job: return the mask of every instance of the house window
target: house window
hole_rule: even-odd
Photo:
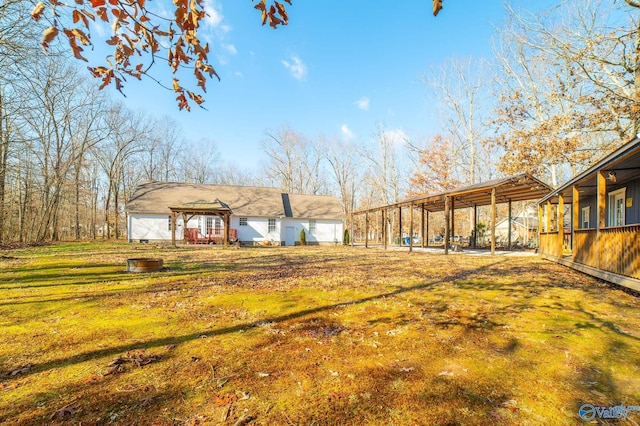
[[[170,216],[168,216],[168,231],[171,231],[172,229],[172,217]]]
[[[247,226],[248,224],[247,218],[246,217],[242,217],[240,218],[239,219],[239,226]]]
[[[582,229],[586,229],[590,227],[590,206],[587,206],[582,208],[581,213],[581,227]]]
[[[316,221],[314,220],[309,220],[309,233],[315,233],[316,231]]]
[[[220,235],[222,232],[222,223],[220,219],[221,218],[215,218],[215,233],[216,235]]]
[[[210,231],[213,227],[213,218],[211,217],[206,217],[206,226],[207,234],[209,233],[209,229]]]
[[[625,225],[625,204],[626,188],[622,188],[620,189],[609,193],[609,226],[613,227]]]
[[[276,228],[276,220],[274,219],[268,219],[268,233],[275,232]]]

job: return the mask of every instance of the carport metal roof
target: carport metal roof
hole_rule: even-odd
[[[353,214],[361,214],[401,207],[418,206],[424,205],[425,210],[432,212],[445,211],[445,198],[455,198],[455,209],[470,207],[491,205],[492,193],[494,188],[496,192],[496,202],[501,203],[532,200],[539,200],[554,190],[551,187],[528,173],[524,173],[510,176],[438,193],[420,195],[403,199],[396,203],[358,211]]]

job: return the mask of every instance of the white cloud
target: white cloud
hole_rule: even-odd
[[[227,52],[233,55],[235,55],[237,54],[237,50],[235,46],[232,44],[222,44],[222,48]]]
[[[399,129],[392,129],[390,130],[386,130],[384,131],[384,135],[395,145],[399,145],[404,143],[408,138],[408,136],[403,130]]]
[[[370,101],[368,97],[363,97],[355,102],[358,108],[363,109],[361,110],[368,111],[369,109]]]
[[[220,9],[216,4],[215,1],[209,0],[205,3],[204,7],[205,13],[206,11],[205,23],[213,27],[219,27],[224,18]]]
[[[352,139],[354,135],[347,125],[348,124],[343,124],[341,127],[341,131],[344,136],[348,139]]]
[[[298,56],[292,56],[291,59],[292,63],[286,60],[282,60],[282,63],[286,69],[288,69],[290,73],[295,79],[299,80],[303,80],[307,74],[307,70],[306,66]]]

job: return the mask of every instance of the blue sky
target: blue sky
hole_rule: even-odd
[[[415,139],[429,138],[438,132],[436,109],[421,78],[423,74],[449,57],[490,56],[492,33],[505,17],[504,4],[500,1],[445,0],[443,9],[437,18],[432,17],[431,0],[404,0],[400,2],[378,2],[355,0],[294,1],[288,8],[291,24],[276,30],[260,25],[260,16],[250,1],[227,0],[209,0],[210,18],[200,35],[209,40],[212,48],[211,61],[223,80],[209,81],[204,110],[194,107],[190,113],[177,110],[174,94],[159,87],[151,81],[126,83],[124,104],[157,116],[169,115],[183,127],[187,139],[196,142],[202,138],[214,141],[224,160],[255,169],[263,157],[260,145],[267,130],[276,131],[285,124],[309,137],[320,136],[350,139],[359,144],[365,144],[374,138],[377,125],[382,124],[389,131],[401,131]],[[170,85],[170,76],[157,69],[156,74],[165,84]],[[511,1],[516,8],[528,1]]]

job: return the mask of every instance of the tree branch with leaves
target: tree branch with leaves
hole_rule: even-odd
[[[48,51],[52,43],[60,37],[66,37],[71,51],[76,59],[89,62],[83,54],[84,48],[93,44],[91,37],[99,22],[111,25],[111,35],[105,42],[114,49],[105,59],[106,64],[87,67],[92,75],[102,80],[101,89],[113,83],[121,93],[127,78],[141,79],[144,75],[157,81],[148,71],[158,62],[166,64],[174,75],[171,89],[176,92],[179,109],[189,110],[191,101],[202,107],[207,80],[215,77],[220,81],[220,76],[209,61],[210,46],[199,38],[198,31],[206,16],[203,0],[174,0],[173,16],[165,17],[153,10],[151,0],[76,0],[72,3],[63,3],[58,0],[39,1],[31,12],[32,19],[46,21],[49,25],[43,32],[41,43],[44,50]],[[261,0],[253,7],[261,12],[263,25],[267,23],[273,28],[288,24],[288,15],[284,5],[276,1]],[[196,84],[197,89],[186,89],[175,75],[180,69],[189,69]],[[290,5],[292,0],[283,0]]]

